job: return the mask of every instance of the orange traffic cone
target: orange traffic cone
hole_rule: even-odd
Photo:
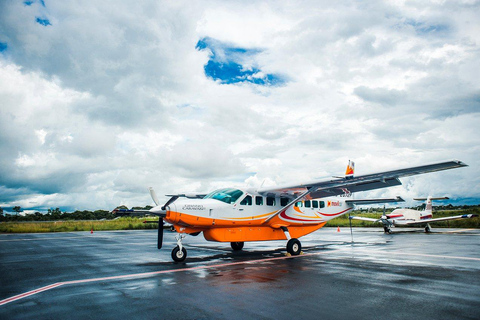
[[[93,234],[93,227],[91,230],[91,234]]]
[[[338,225],[337,230],[337,232],[340,232],[340,229]]]

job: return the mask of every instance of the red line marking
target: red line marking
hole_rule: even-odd
[[[59,282],[14,296],[0,301],[0,306],[28,297],[41,292],[53,289],[60,286],[73,284],[77,284],[110,280],[120,280],[147,277],[160,274],[194,271],[204,269],[217,268],[245,264],[250,264],[259,263],[290,258],[296,258],[324,254],[339,250],[329,250],[331,251],[323,252],[309,253],[296,256],[285,256],[261,259],[257,260],[252,260],[210,265],[206,265],[194,267],[178,269],[149,272],[123,275],[107,277],[97,278]]]
[[[17,300],[45,291],[55,288],[64,284],[66,284],[63,282],[58,282],[60,283],[55,283],[48,286],[42,287],[28,292],[11,297],[0,301],[0,306]]]

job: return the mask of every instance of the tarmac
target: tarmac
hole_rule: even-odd
[[[480,319],[480,229],[433,229],[433,233],[426,234],[419,229],[397,230],[392,235],[384,234],[382,228],[353,228],[353,241],[349,228],[332,228],[322,229],[301,239],[304,254],[294,257],[286,257],[285,241],[246,243],[242,252],[232,252],[229,243],[208,242],[201,236],[184,238],[183,243],[189,253],[184,263],[173,263],[170,252],[176,244],[175,233],[166,231],[162,250],[156,250],[156,230],[30,234],[0,234],[0,319],[226,319]]]

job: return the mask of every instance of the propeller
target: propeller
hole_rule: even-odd
[[[161,249],[163,244],[163,219],[166,215],[167,211],[166,208],[172,203],[179,198],[177,197],[179,196],[173,196],[162,206],[158,203],[160,203],[156,194],[154,190],[150,186],[149,191],[151,196],[153,200],[156,205],[157,206],[149,210],[152,213],[159,216],[158,227],[157,249]]]

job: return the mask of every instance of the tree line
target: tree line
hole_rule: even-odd
[[[104,219],[109,220],[118,217],[111,212],[106,210],[100,210],[90,211],[86,210],[82,211],[78,210],[73,212],[63,212],[58,208],[52,209],[48,209],[48,212],[46,214],[38,212],[31,214],[22,215],[16,214],[4,214],[0,207],[0,221],[47,221],[70,220],[99,220]],[[18,213],[22,210],[13,210]]]

